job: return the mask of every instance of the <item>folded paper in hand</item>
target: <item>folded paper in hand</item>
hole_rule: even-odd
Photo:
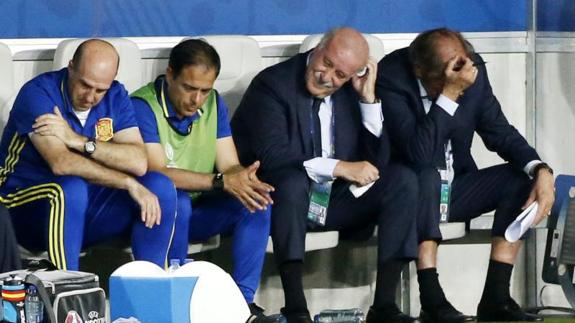
[[[538,210],[538,202],[533,202],[509,225],[505,232],[505,239],[510,242],[515,242],[520,239],[523,234],[531,227],[533,223]]]
[[[350,185],[349,188],[350,192],[354,195],[355,198],[359,198],[362,195],[368,190],[372,187],[375,182],[371,182],[371,183],[361,186],[358,186],[354,184]]]

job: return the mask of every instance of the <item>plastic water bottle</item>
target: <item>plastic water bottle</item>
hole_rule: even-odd
[[[10,277],[4,279],[2,288],[3,318],[3,322],[16,323],[26,322],[24,307],[24,303],[26,291],[23,279],[15,275],[11,275]]]
[[[43,323],[43,315],[44,305],[39,296],[36,286],[30,285],[27,291],[25,302],[26,322],[29,323]]]
[[[1,296],[2,284],[0,284],[0,322],[3,322],[4,315],[4,311],[3,300]]]
[[[194,261],[194,259],[190,258],[186,258],[185,260],[184,258],[183,265],[185,265]]]
[[[180,260],[178,259],[170,259],[170,266],[168,268],[168,273],[172,273],[176,271],[180,266]]]
[[[314,317],[314,323],[359,323],[364,322],[364,314],[362,310],[358,308],[352,308],[354,309],[334,310],[324,310],[322,311]]]
[[[283,323],[287,323],[287,319],[280,313],[281,314],[273,314],[269,316],[268,317],[273,320],[276,320],[276,322]]]

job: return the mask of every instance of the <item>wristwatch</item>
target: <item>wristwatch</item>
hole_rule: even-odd
[[[93,140],[88,140],[84,145],[84,150],[87,155],[91,155],[95,152],[96,148],[96,142]]]
[[[531,176],[532,176],[535,181],[536,181],[539,170],[544,169],[545,169],[550,172],[552,176],[554,172],[552,168],[546,163],[539,163],[532,168],[532,172]]]
[[[224,187],[224,183],[223,176],[225,176],[221,173],[216,173],[212,181],[212,186],[213,190],[220,191],[222,191]]]

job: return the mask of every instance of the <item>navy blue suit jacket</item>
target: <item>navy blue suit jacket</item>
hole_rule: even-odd
[[[303,161],[313,158],[312,136],[310,130],[312,97],[306,89],[304,77],[308,52],[296,55],[288,60],[265,69],[253,79],[231,121],[232,133],[242,164],[247,165],[256,160],[261,160],[260,176],[273,184],[274,172],[293,168],[304,170]],[[350,161],[368,160],[380,169],[386,164],[389,158],[389,145],[385,129],[379,139],[363,127],[358,95],[349,82],[331,96],[333,104],[335,159]]]
[[[540,159],[535,150],[528,144],[524,138],[506,119],[497,100],[492,91],[484,64],[478,67],[478,74],[475,83],[471,85],[457,101],[459,105],[453,117],[433,102],[429,114],[425,113],[417,81],[406,47],[384,57],[378,64],[378,73],[376,92],[381,101],[386,126],[392,145],[392,157],[417,167],[433,165],[437,167],[445,164],[444,148],[449,138],[451,139],[454,162],[453,166],[456,175],[477,170],[477,166],[471,154],[471,148],[474,132],[478,133],[488,149],[495,152],[518,169],[522,169],[530,161]],[[476,62],[482,62],[482,58],[476,53],[472,59]]]

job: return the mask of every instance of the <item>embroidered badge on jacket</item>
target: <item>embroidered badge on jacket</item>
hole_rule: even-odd
[[[109,118],[100,118],[96,124],[96,139],[100,141],[108,141],[113,138],[114,133],[113,128],[113,119]]]

